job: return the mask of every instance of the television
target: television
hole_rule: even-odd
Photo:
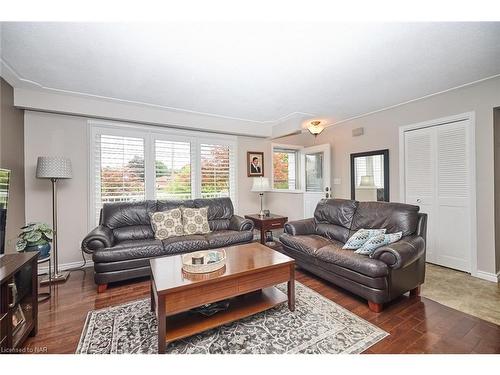
[[[9,170],[0,168],[0,255],[4,254],[5,248],[6,221],[7,219],[7,209],[9,192],[10,174]]]

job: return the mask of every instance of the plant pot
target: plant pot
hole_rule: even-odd
[[[38,251],[39,253],[38,257],[39,259],[43,259],[49,256],[51,247],[50,243],[46,243],[46,244],[39,245],[27,246],[24,251],[27,252],[34,252]]]

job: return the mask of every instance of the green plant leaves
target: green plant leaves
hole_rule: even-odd
[[[16,251],[21,252],[25,249],[27,245],[27,241],[23,239],[19,239],[16,243],[15,247],[16,249]]]
[[[21,232],[18,237],[18,242],[20,251],[24,250],[26,246],[42,245],[48,243],[52,242],[53,236],[53,231],[48,224],[42,223],[31,222],[21,228]],[[17,243],[16,246],[17,249]]]
[[[27,233],[24,237],[24,239],[29,242],[35,242],[39,241],[42,237],[42,233],[38,231],[33,231],[29,233]]]

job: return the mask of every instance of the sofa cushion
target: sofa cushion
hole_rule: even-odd
[[[388,233],[402,232],[403,237],[415,233],[417,227],[419,207],[402,203],[374,202],[360,202],[353,219],[351,230],[351,234],[360,229],[371,229],[386,228]]]
[[[124,202],[108,203],[104,204],[101,214],[101,223],[111,229],[140,225],[150,225],[150,220],[149,213],[156,211],[156,201],[141,201],[139,202]]]
[[[315,255],[317,259],[327,263],[335,264],[340,267],[346,268],[370,277],[380,277],[387,276],[389,271],[387,265],[383,262],[379,260],[369,258],[363,255],[357,254],[351,250],[342,249],[342,243],[338,242],[334,242],[317,250]]]
[[[228,219],[217,219],[215,220],[209,220],[209,226],[211,231],[227,230],[229,228],[230,224],[230,220]]]
[[[158,212],[152,213],[150,214],[151,220],[151,225],[154,231],[156,239],[161,240],[176,236],[181,236],[184,234],[183,230],[182,217],[182,213],[180,208],[174,208],[174,209]]]
[[[153,239],[149,239],[145,240],[135,240],[123,241],[111,248],[99,249],[93,253],[93,259],[94,263],[105,262],[112,262],[133,259],[147,258],[165,255],[164,247],[161,241]]]
[[[315,210],[314,217],[316,223],[316,234],[345,243],[349,237],[349,232],[358,203],[357,201],[341,199],[322,199],[318,204]]]
[[[150,224],[145,225],[136,225],[117,228],[112,231],[113,236],[117,243],[120,242],[132,240],[137,240],[154,239],[154,233],[152,229]]]
[[[280,236],[280,240],[284,245],[292,248],[303,253],[310,255],[314,255],[317,251],[319,249],[332,243],[332,241],[325,238],[319,235],[299,235],[295,236],[285,233]]]
[[[234,244],[248,242],[253,239],[253,233],[250,231],[245,231],[223,230],[212,232],[205,235],[208,242],[210,248],[214,248],[230,246]]]
[[[172,237],[162,241],[166,254],[171,254],[184,253],[201,250],[208,249],[209,245],[207,240],[204,235],[183,235],[185,236]]]
[[[209,221],[223,219],[230,219],[234,214],[234,210],[233,205],[231,199],[227,197],[222,198],[202,199],[194,199],[194,204],[195,208],[208,207],[208,212],[207,216]]]
[[[196,208],[191,208],[181,207],[182,215],[182,220],[183,230],[185,235],[204,234],[210,232],[210,229],[207,217],[208,207]]]
[[[194,200],[190,199],[185,199],[187,200],[168,200],[164,201],[160,200],[156,202],[156,211],[164,211],[171,210],[175,208],[185,207],[189,207],[194,208]]]

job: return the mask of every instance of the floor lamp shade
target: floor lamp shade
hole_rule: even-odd
[[[41,284],[43,285],[47,283],[65,281],[70,274],[67,272],[59,272],[58,257],[58,241],[57,218],[57,181],[60,179],[68,179],[72,178],[72,167],[70,159],[63,157],[47,157],[43,156],[38,158],[37,162],[36,177],[40,179],[50,179],[52,184],[52,205],[53,227],[53,261],[54,265],[53,270],[53,274],[49,275],[48,279],[42,280]]]
[[[37,162],[36,177],[42,179],[68,179],[72,178],[72,167],[70,159],[63,157],[48,157],[42,156],[38,158]]]

